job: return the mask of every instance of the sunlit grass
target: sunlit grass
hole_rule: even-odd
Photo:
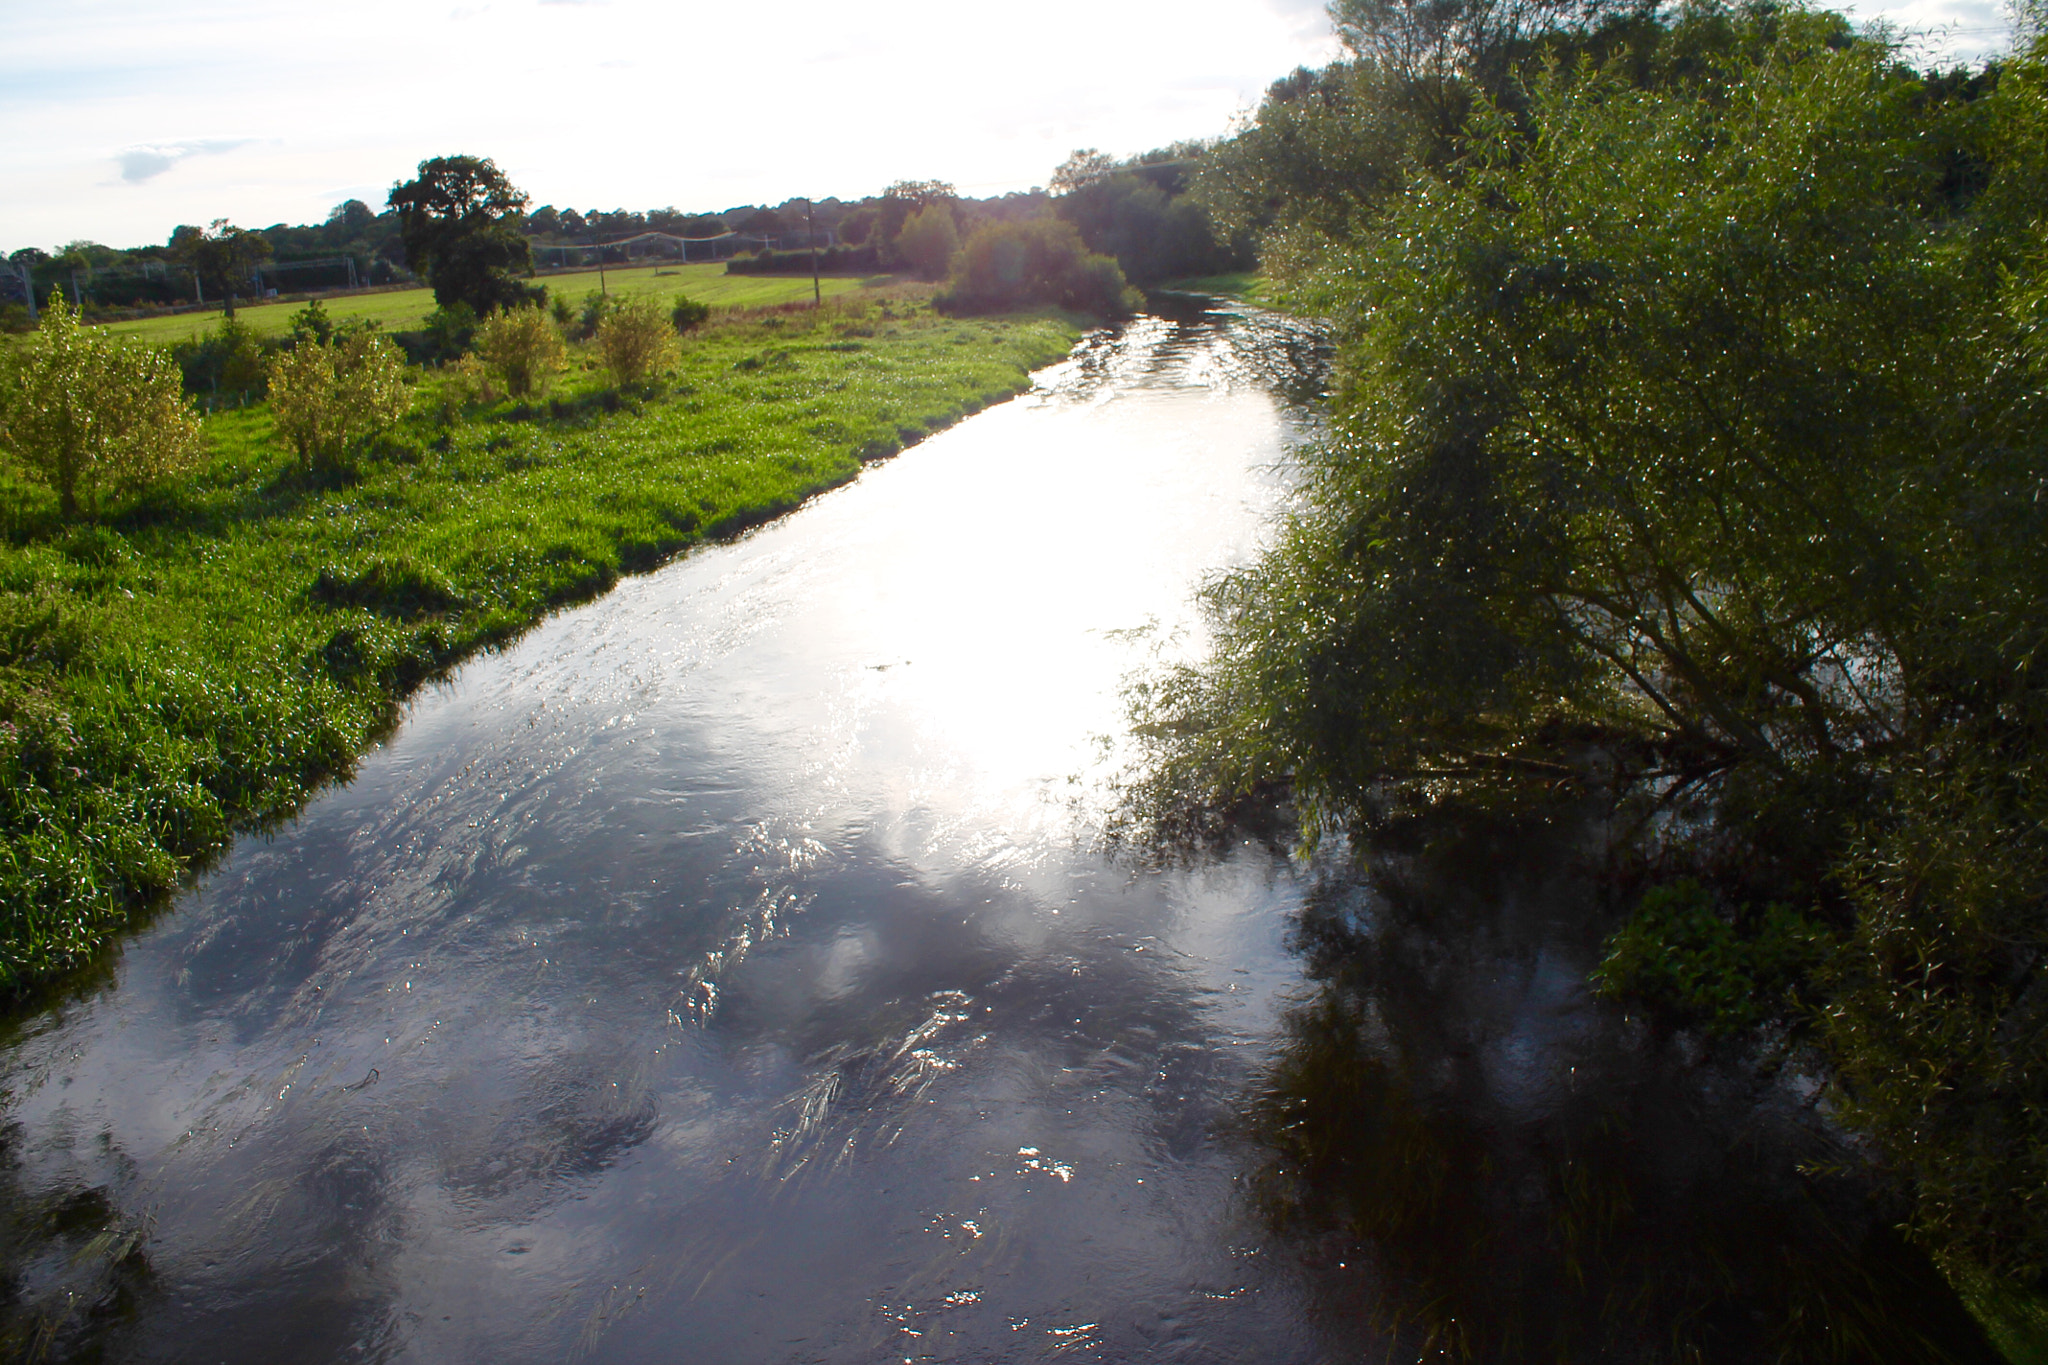
[[[1255,270],[1206,276],[1179,278],[1155,287],[1161,291],[1211,295],[1257,304],[1268,304],[1274,301],[1269,292],[1269,280]]]
[[[238,829],[292,812],[318,785],[344,770],[408,690],[447,665],[704,538],[738,531],[856,475],[862,463],[1021,389],[1029,370],[1065,353],[1078,329],[1053,315],[951,320],[902,295],[890,302],[730,314],[690,337],[680,369],[653,392],[618,394],[584,354],[548,399],[437,418],[445,381],[430,378],[402,435],[339,487],[303,483],[261,405],[209,417],[211,464],[189,483],[94,526],[65,526],[46,491],[0,478],[0,995],[88,961],[140,903],[167,890]]]
[[[768,306],[811,299],[813,282],[809,276],[727,275],[723,263],[708,262],[608,269],[603,273],[606,292],[621,298],[652,296],[665,299],[681,293],[719,308]],[[336,321],[371,319],[388,332],[418,329],[435,306],[431,289],[418,288],[366,294],[339,295],[321,300],[325,311]],[[179,314],[104,324],[111,330],[161,346],[201,335],[217,323],[218,311]],[[303,302],[241,305],[236,315],[263,336],[281,335],[290,329],[291,316],[305,306]],[[600,274],[595,269],[539,277],[551,295],[579,303],[586,294],[599,290]],[[825,297],[835,297],[862,289],[867,280],[837,275],[820,281]]]

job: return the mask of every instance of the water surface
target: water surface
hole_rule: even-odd
[[[1287,863],[1254,851],[1191,874],[1134,877],[1091,851],[1127,672],[1199,638],[1188,594],[1204,574],[1248,554],[1284,485],[1293,424],[1258,357],[1307,342],[1296,328],[1219,319],[1140,322],[1041,375],[1034,392],[938,436],[775,525],[626,583],[424,693],[390,741],[274,838],[248,838],[179,905],[125,947],[112,987],[35,1025],[4,1061],[16,1199],[89,1199],[75,1214],[138,1234],[115,1354],[132,1359],[650,1359],[761,1360],[1155,1349],[1199,1341],[1205,1359],[1307,1358],[1311,1335],[1286,1294],[1266,1291],[1211,1129],[1266,1033],[1297,881]],[[30,1271],[45,1302],[68,1274],[63,1242]]]

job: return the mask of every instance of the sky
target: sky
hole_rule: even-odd
[[[351,196],[382,209],[386,192],[426,157],[462,153],[492,157],[538,206],[706,210],[806,196],[861,198],[898,179],[944,179],[975,197],[1042,185],[1071,150],[1088,146],[1124,156],[1185,138],[1226,135],[1278,75],[1338,55],[1320,0],[875,0],[790,0],[758,5],[673,0],[355,0],[346,6],[272,0],[0,0],[0,251],[88,239],[123,248],[166,240],[175,225],[226,218],[246,227],[318,221]],[[1856,6],[1853,15],[1930,33],[1924,51],[1968,60],[2004,45],[2005,13],[1999,0],[1905,0]]]

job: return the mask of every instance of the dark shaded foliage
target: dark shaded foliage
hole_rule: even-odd
[[[1355,59],[1276,82],[1252,127],[1213,156],[1200,190],[1224,222],[1263,229],[1267,266],[1293,300],[1332,321],[1340,352],[1334,423],[1298,523],[1263,563],[1216,588],[1217,659],[1155,685],[1148,728],[1160,765],[1151,793],[1194,790],[1215,802],[1286,782],[1315,827],[1367,831],[1404,799],[1575,786],[1609,798],[1634,826],[1625,871],[1638,890],[1666,881],[1613,945],[1609,983],[1729,1030],[1769,1016],[1809,1023],[1836,1060],[1841,1106],[1917,1194],[1914,1226],[1945,1254],[2035,1287],[2048,1282],[2048,694],[2041,674],[2048,554],[2041,401],[2048,275],[2035,224],[2048,173],[2048,77],[2038,51],[1981,76],[1920,78],[1835,15],[1764,5],[1582,16],[1556,27],[1356,6],[1339,13]]]
[[[388,200],[399,217],[408,263],[427,277],[442,309],[465,305],[480,316],[502,307],[540,301],[544,294],[518,277],[531,274],[531,248],[517,226],[517,216],[529,201],[487,157],[455,156],[423,160],[416,180],[394,185]]]
[[[987,224],[974,230],[960,251],[951,280],[933,302],[943,310],[964,313],[995,312],[1037,304],[1049,304],[1103,317],[1123,317],[1134,312],[1138,301],[1113,259],[1088,252],[1076,228],[1064,221],[1044,218]]]

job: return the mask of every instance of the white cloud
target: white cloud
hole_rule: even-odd
[[[195,156],[221,154],[249,145],[254,138],[224,138],[132,147],[118,154],[115,159],[120,169],[121,179],[129,184],[140,184],[164,173],[183,160]]]

